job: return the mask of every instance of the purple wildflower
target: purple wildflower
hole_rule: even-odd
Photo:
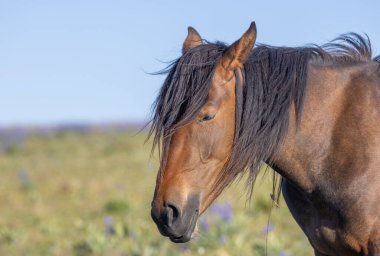
[[[209,229],[209,223],[206,217],[201,217],[200,222],[200,226],[202,230],[202,231],[207,232]]]
[[[215,214],[218,214],[219,210],[219,205],[217,203],[213,203],[212,205],[211,203],[210,210],[211,212]]]
[[[220,215],[223,220],[227,222],[231,222],[232,220],[232,208],[230,203],[226,203],[223,207],[221,212]]]
[[[29,175],[27,171],[23,169],[19,171],[18,174],[18,175],[20,182],[28,182],[29,180]]]
[[[185,252],[189,250],[189,244],[187,243],[182,243],[178,245],[179,249],[181,252]]]
[[[270,223],[264,227],[262,231],[262,233],[267,234],[271,233],[274,229],[276,227],[272,224]]]
[[[219,239],[220,244],[224,245],[225,244],[227,243],[227,236],[224,234],[222,234]]]
[[[25,169],[23,169],[18,172],[18,178],[21,184],[21,186],[23,189],[27,189],[31,188],[31,184],[30,177],[28,173]]]
[[[222,220],[227,222],[231,222],[233,214],[232,211],[232,207],[230,203],[229,202],[222,204],[218,204],[216,203],[211,205],[210,208],[211,212],[219,216]]]
[[[107,236],[111,236],[115,234],[115,230],[113,226],[113,220],[111,216],[107,216],[104,218],[105,232]]]

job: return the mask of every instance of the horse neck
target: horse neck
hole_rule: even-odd
[[[352,83],[352,75],[360,71],[357,67],[345,68],[338,68],[310,66],[307,84],[307,88],[301,118],[297,123],[295,109],[293,105],[290,111],[288,132],[278,152],[274,158],[273,165],[274,169],[281,175],[304,191],[310,193],[314,191],[316,187],[319,179],[325,175],[325,165],[331,156],[332,144],[336,136],[336,127],[344,112],[347,105],[347,89]]]

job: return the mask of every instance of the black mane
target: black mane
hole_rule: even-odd
[[[287,132],[290,107],[294,102],[298,120],[300,116],[307,85],[307,76],[309,63],[324,65],[353,65],[359,63],[372,61],[372,51],[369,39],[353,33],[343,35],[325,45],[294,48],[263,45],[256,46],[244,66],[243,73],[244,77],[243,90],[239,91],[237,85],[236,98],[236,113],[234,146],[228,164],[224,169],[215,189],[221,189],[245,169],[250,171],[250,184],[254,183],[261,161],[271,163],[281,142]],[[153,135],[153,148],[157,146],[161,149],[161,170],[165,166],[171,135],[180,127],[190,122],[195,116],[206,101],[210,87],[210,80],[213,74],[215,65],[227,48],[225,44],[219,42],[213,43],[206,42],[203,45],[192,49],[169,65],[166,69],[157,74],[168,74],[166,79],[153,106],[154,113],[149,137]],[[373,60],[380,62],[380,55]]]

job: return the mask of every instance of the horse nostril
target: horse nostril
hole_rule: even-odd
[[[166,211],[166,224],[170,227],[175,223],[178,218],[180,214],[179,208],[173,204],[172,203],[168,203],[165,205]]]
[[[168,204],[167,207],[171,209],[173,213],[173,219],[177,219],[179,216],[179,209],[173,204]]]

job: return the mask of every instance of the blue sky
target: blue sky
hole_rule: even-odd
[[[380,54],[380,0],[356,1],[321,1],[203,1],[199,0],[187,1],[96,1],[92,0],[72,1],[36,1],[0,0],[0,126],[21,124],[34,125],[76,122],[142,121],[148,120],[150,108],[164,77],[149,75],[145,72],[153,72],[166,67],[161,61],[169,61],[179,56],[182,43],[187,33],[187,26],[191,25],[199,31],[203,38],[210,40],[219,40],[231,43],[240,37],[252,21],[256,21],[258,32],[258,42],[274,45],[300,46],[309,43],[324,43],[342,33],[351,32],[367,33],[371,38],[376,54]]]

